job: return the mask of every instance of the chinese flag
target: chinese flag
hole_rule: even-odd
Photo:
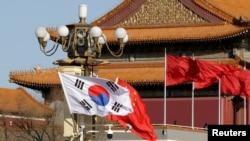
[[[133,128],[131,128],[131,132],[135,134],[143,139],[151,141],[156,141],[157,139],[157,137],[155,133],[154,134],[154,129],[150,122],[150,120],[147,114],[146,108],[144,103],[137,91],[130,85],[124,81],[120,79],[117,79],[117,84],[118,84],[123,87],[127,88],[130,92],[130,97],[132,104],[133,108],[133,112],[125,116],[112,115],[108,115],[107,118],[111,120],[118,121],[125,129],[127,125],[129,125]]]
[[[195,88],[198,89],[204,88],[209,86],[216,82],[217,81],[225,75],[232,71],[234,68],[224,64],[220,64],[215,62],[208,61],[197,59],[196,58],[194,68],[196,68],[199,70],[195,77],[194,77],[193,81],[195,81]]]
[[[185,82],[194,80],[193,79],[193,76],[199,72],[196,71],[198,71],[197,67],[193,67],[194,62],[191,58],[187,57],[183,57],[175,56],[168,55],[166,58],[165,65],[167,65],[166,72],[164,73],[168,74],[166,76],[167,83],[166,84],[167,86],[174,85]]]
[[[227,74],[224,78],[223,76],[222,86],[221,84],[222,89],[221,89],[223,93],[230,93],[235,95],[239,94],[243,96],[250,96],[250,85],[249,87],[250,81],[250,72],[240,68],[234,68],[236,69],[231,71],[233,72]]]
[[[237,95],[248,96],[249,98],[250,94],[250,85],[249,87],[250,81],[250,72],[246,70],[239,68],[235,68],[237,67],[233,68],[232,69],[232,70],[222,77],[221,82],[221,92],[223,93]]]

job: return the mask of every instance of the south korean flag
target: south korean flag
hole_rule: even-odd
[[[126,115],[134,111],[133,110],[129,94],[129,90],[116,84],[110,80],[98,78],[83,76],[77,76],[59,72],[60,80],[63,88],[64,94],[71,114],[72,113],[76,113],[81,114],[92,115],[105,116],[110,114],[117,115]]]

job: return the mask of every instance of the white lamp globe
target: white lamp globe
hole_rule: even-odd
[[[102,36],[101,35],[98,39],[98,43],[101,44],[105,44],[106,41],[106,37],[103,33]]]
[[[39,38],[44,38],[46,36],[47,32],[46,28],[44,27],[38,27],[35,32],[35,35]]]
[[[125,38],[127,34],[125,29],[123,28],[117,28],[115,32],[116,39],[117,37],[118,39],[121,38]]]
[[[89,33],[91,37],[100,37],[102,35],[102,31],[100,27],[96,26],[94,26],[90,29],[90,33]]]
[[[69,28],[68,30],[67,26],[63,25],[64,26],[60,26],[57,28],[57,32],[60,37],[64,37],[68,36],[69,32]]]
[[[50,34],[47,32],[46,36],[44,37],[43,41],[49,41],[50,37]]]
[[[79,5],[79,17],[82,18],[86,18],[87,14],[87,5],[83,4]]]
[[[123,39],[123,43],[126,43],[128,40],[128,35],[126,35]]]

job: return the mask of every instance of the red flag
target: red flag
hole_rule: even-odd
[[[214,83],[220,79],[221,79],[221,92],[227,94],[232,94],[236,95],[239,94],[245,96],[250,96],[250,72],[236,67],[229,66],[224,64],[220,64],[215,62],[202,60],[198,59],[193,60],[193,59],[186,57],[181,57],[168,55],[166,58],[165,65],[167,65],[166,72],[166,77],[167,83],[165,83],[167,86],[172,85],[174,85],[185,82],[195,82],[195,89],[199,89],[207,87]]]
[[[209,86],[216,82],[217,81],[221,78],[228,72],[232,70],[232,68],[230,66],[223,64],[216,63],[214,62],[197,59],[196,59],[193,67],[198,69],[198,74],[197,72],[196,76],[193,76],[193,81],[195,81],[195,88],[198,89],[204,88]]]
[[[249,87],[250,81],[250,72],[242,69],[240,68],[234,67],[236,68],[232,68],[232,70],[222,77],[221,86],[221,92],[226,94],[241,95],[246,96],[250,96],[250,85]]]
[[[235,68],[230,71],[225,75],[221,78],[221,92],[225,94],[229,94],[238,95],[241,93],[241,83],[240,85],[239,77],[238,77],[241,70],[239,68]]]
[[[168,55],[166,58],[167,70],[166,74],[167,72],[166,79],[167,81],[166,86],[173,85],[185,82],[195,82],[195,87],[196,89],[208,87],[209,86],[215,82],[220,78],[228,71],[230,70],[229,66],[209,61],[206,61],[198,59],[194,59],[187,57],[181,57]]]
[[[250,82],[250,72],[240,68],[238,68],[234,73],[235,77],[239,80],[238,81],[240,88],[240,94],[244,96],[250,96],[250,84],[249,86]]]
[[[127,88],[130,92],[130,97],[133,107],[134,112],[127,115],[126,116],[110,115],[107,116],[108,119],[117,121],[124,127],[128,126],[126,125],[128,124],[132,126],[131,131],[133,133],[144,139],[151,141],[156,141],[157,139],[157,137],[155,133],[154,134],[154,129],[150,122],[150,120],[147,114],[146,108],[144,103],[137,91],[130,85],[124,81],[120,79],[117,79],[117,84],[118,84],[123,87]]]
[[[167,65],[167,73],[166,77],[167,82],[166,84],[167,86],[174,85],[184,82],[189,81],[191,81],[192,75],[197,73],[197,69],[192,68],[194,66],[190,65],[193,64],[193,60],[191,58],[187,57],[181,57],[168,55],[166,58],[166,62],[165,62]],[[190,70],[192,69],[192,71]]]

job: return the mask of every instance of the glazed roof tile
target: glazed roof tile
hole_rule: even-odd
[[[203,8],[207,10],[217,16],[223,19],[228,22],[233,23],[234,19],[236,19],[247,22],[250,22],[250,1],[248,0],[229,0],[225,1],[219,0],[194,0],[194,2],[201,6]],[[241,16],[241,20],[240,18]]]
[[[250,21],[250,2],[245,0],[230,0],[223,2],[219,0],[180,0],[182,1],[172,0],[167,2],[164,0],[125,0],[119,5],[91,23],[94,25],[98,25],[103,28],[103,32],[106,36],[109,42],[116,42],[114,35],[115,28],[120,26],[124,27],[127,31],[129,38],[128,44],[136,42],[157,42],[161,41],[165,42],[172,41],[176,42],[185,41],[218,40],[238,36],[247,33],[250,27],[246,26],[240,26],[234,22],[235,20],[242,21]],[[52,40],[56,40],[59,38],[55,30],[56,29],[48,29]],[[218,20],[211,20],[218,18],[218,17],[222,19],[220,23]],[[154,10],[161,9],[160,13]],[[187,16],[186,13],[190,13]],[[145,21],[142,24],[141,21]]]
[[[0,88],[0,110],[2,113],[3,114],[27,114],[31,116],[38,116],[42,115],[47,114],[52,111],[52,110],[47,107],[46,107],[41,103],[34,99],[27,91],[20,87],[16,89]]]
[[[137,85],[152,84],[156,84],[163,83],[164,81],[164,62],[122,62],[118,63],[112,63],[104,65],[100,65],[93,68],[98,71],[98,77],[103,78],[105,78],[114,81],[118,77],[132,84]],[[10,81],[17,84],[28,87],[36,88],[55,87],[60,87],[61,85],[58,75],[58,70],[62,71],[62,68],[54,68],[52,69],[42,69],[41,68],[40,73],[34,73],[33,71],[19,72],[12,72],[10,75]],[[238,61],[233,59],[225,59],[227,60],[222,60],[218,61],[214,60],[214,62],[219,62],[223,64],[234,65],[238,65]],[[44,74],[46,74],[46,78],[45,76]]]
[[[129,43],[138,42],[148,42],[163,41],[161,42],[172,41],[178,42],[185,41],[189,41],[210,40],[217,40],[235,37],[244,34],[248,32],[248,28],[235,26],[230,24],[219,24],[207,25],[209,24],[203,25],[184,26],[162,27],[137,27],[139,28],[131,27],[127,27],[126,30],[129,37],[128,45]],[[114,29],[110,28],[105,28],[107,29],[103,29],[103,33],[106,35],[108,43],[109,42],[117,42],[117,40],[114,36]],[[56,32],[55,30],[49,29],[48,30],[52,39],[55,40],[59,37]]]
[[[60,69],[62,68],[58,68],[40,69],[41,68],[33,70],[26,71],[22,71],[10,72],[9,78],[10,80],[8,81],[16,83],[22,86],[27,86],[32,88],[32,86],[47,87],[60,87],[60,81],[58,77],[58,72],[63,70]]]
[[[218,40],[228,38],[233,38],[248,33],[249,26],[239,26],[238,24],[234,25],[234,20],[240,16],[244,19],[249,19],[250,2],[247,0],[230,0],[226,1],[214,0],[172,0],[168,1],[164,0],[124,0],[122,3],[110,11],[93,22],[91,24],[96,24],[101,26],[108,42],[111,43],[117,42],[114,36],[115,27],[122,26],[126,28],[129,38],[128,45],[133,43],[142,44],[149,42],[155,43],[162,42],[173,42]],[[99,70],[98,76],[114,80],[117,76],[132,83],[143,82],[143,83],[152,82],[163,82],[163,63],[159,63],[155,62],[146,64],[134,62],[128,62],[121,65],[113,63],[95,68]],[[30,71],[26,72],[10,72],[10,81],[24,86],[49,87],[60,86],[60,82],[57,73],[59,71],[57,67],[56,69],[46,70],[39,72]],[[48,29],[52,40],[57,40],[58,36],[54,28]],[[163,12],[157,15],[157,10],[159,7]],[[222,19],[223,22],[219,22],[215,17]],[[213,18],[205,17],[206,15],[213,16]],[[190,2],[193,5],[186,5]],[[213,22],[214,17],[216,22]],[[197,4],[200,8],[197,8]],[[227,60],[226,62],[230,64]]]

